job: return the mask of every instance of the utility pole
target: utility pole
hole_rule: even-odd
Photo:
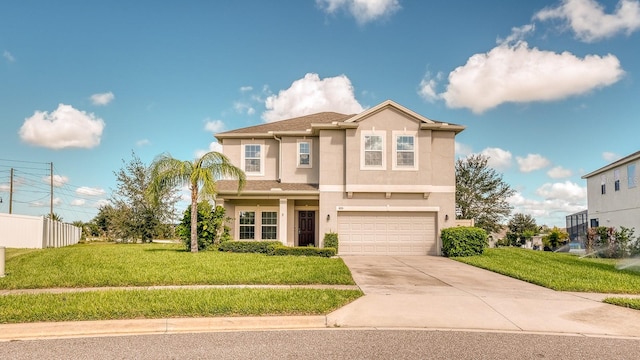
[[[53,201],[54,203],[53,194],[53,162],[51,162],[50,165],[50,219],[53,219]]]
[[[12,214],[12,207],[13,189],[13,182],[14,172],[14,168],[11,168],[10,171],[10,185],[9,204],[9,214]]]

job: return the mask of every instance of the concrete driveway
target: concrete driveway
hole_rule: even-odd
[[[640,337],[640,311],[627,309],[602,303],[586,295],[554,291],[441,257],[427,256],[344,256],[343,259],[351,271],[355,281],[366,295],[327,316],[328,325],[344,327],[407,328],[457,329],[537,332]]]

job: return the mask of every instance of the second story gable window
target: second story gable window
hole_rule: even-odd
[[[261,175],[264,173],[263,164],[263,159],[262,144],[244,144],[243,160],[244,170],[248,175]]]
[[[297,163],[298,167],[312,167],[311,158],[311,141],[307,140],[302,140],[297,143],[298,147],[298,161]]]
[[[398,133],[394,132],[394,155],[393,170],[417,170],[417,149],[416,138],[414,134],[407,134],[403,132]]]
[[[364,133],[362,140],[362,153],[361,168],[366,169],[385,169],[384,139],[384,133]]]
[[[636,169],[636,165],[635,163],[633,164],[628,164],[627,168],[628,188],[635,188],[637,185]]]

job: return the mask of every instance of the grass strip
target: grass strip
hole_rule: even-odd
[[[640,299],[636,298],[619,298],[613,297],[611,298],[607,298],[602,301],[606,303],[638,310],[640,310]]]
[[[346,304],[361,296],[362,292],[356,290],[278,289],[210,289],[204,290],[179,289],[175,290],[149,290],[73,292],[62,294],[14,295],[0,296],[0,323],[14,323],[68,321],[157,318],[188,317],[248,316],[285,315],[312,315],[325,314]]]
[[[227,253],[216,251],[205,251],[194,254],[186,252],[180,244],[135,244],[94,243],[31,251],[23,251],[9,248],[5,271],[7,276],[0,278],[0,289],[22,289],[68,287],[144,286],[165,285],[237,285],[241,284],[254,285],[301,285],[308,284],[353,285],[354,283],[349,270],[341,259],[297,256],[268,256],[261,254],[247,254]]]
[[[515,248],[498,248],[494,249],[486,249],[484,255],[454,258],[455,260],[559,291],[593,292],[600,293],[640,294],[640,273],[637,267],[620,270],[616,268],[618,261],[610,259],[581,258],[571,254],[537,251]]]

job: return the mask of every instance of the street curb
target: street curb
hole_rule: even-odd
[[[316,316],[282,316],[186,318],[120,320],[61,322],[23,323],[17,324],[0,324],[0,342],[22,340],[49,339],[57,338],[111,336],[184,333],[219,331],[258,330],[283,330],[327,328],[327,318],[323,315]]]

